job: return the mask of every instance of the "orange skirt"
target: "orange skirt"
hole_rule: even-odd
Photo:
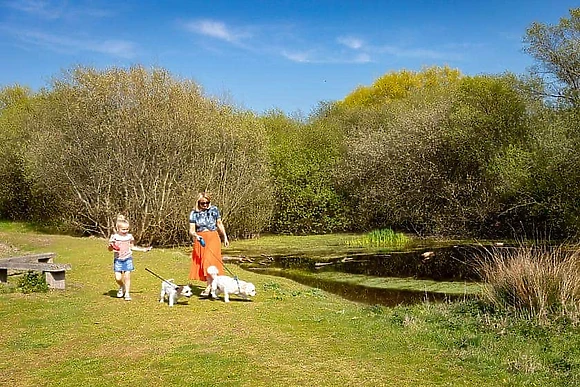
[[[217,267],[221,276],[224,272],[221,251],[221,240],[217,231],[205,231],[197,233],[204,239],[206,245],[203,248],[197,239],[194,242],[192,254],[192,263],[189,275],[189,280],[194,280],[207,281],[207,268],[213,265]]]

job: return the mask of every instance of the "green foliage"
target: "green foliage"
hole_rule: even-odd
[[[387,228],[387,229],[374,230],[358,238],[347,241],[348,246],[365,247],[376,247],[394,249],[403,248],[412,240],[406,234],[397,232]]]
[[[28,271],[22,275],[18,282],[17,288],[25,294],[37,292],[48,292],[48,286],[44,274],[40,272]]]
[[[0,218],[7,219],[25,219],[30,215],[29,210],[31,199],[30,182],[26,175],[24,155],[28,134],[24,129],[24,124],[29,117],[30,107],[32,100],[31,91],[27,88],[16,85],[9,87],[0,88],[0,211]]]
[[[450,84],[445,92],[435,93],[430,89],[416,89],[406,98],[372,108],[338,108],[333,118],[345,131],[345,148],[343,160],[337,171],[339,184],[348,194],[353,211],[354,224],[361,229],[388,227],[407,228],[422,232],[428,229],[431,216],[438,213],[446,204],[437,196],[432,193],[440,191],[443,177],[442,172],[438,171],[438,149],[443,138],[442,134],[458,84]]]
[[[271,221],[270,230],[279,233],[304,234],[332,232],[345,229],[348,225],[347,210],[341,197],[335,188],[333,173],[338,155],[340,140],[338,132],[334,129],[329,129],[323,121],[307,124],[295,121],[278,112],[272,112],[262,119],[268,131],[270,168],[276,201],[274,216]]]

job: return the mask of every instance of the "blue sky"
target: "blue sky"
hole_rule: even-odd
[[[0,86],[18,84],[30,87],[34,90],[50,85],[51,78],[78,64],[103,69],[113,66],[126,67],[137,64],[168,69],[175,77],[191,79],[200,84],[208,95],[224,98],[230,103],[260,113],[275,108],[291,113],[300,112],[307,115],[322,101],[340,100],[360,85],[368,85],[388,71],[419,70],[425,66],[448,65],[468,75],[501,73],[507,71],[522,74],[532,63],[531,57],[522,52],[522,38],[532,21],[554,24],[573,7],[580,7],[580,1],[556,0],[412,0],[292,1],[224,0],[158,1],[136,0],[103,1],[91,0],[0,0]]]

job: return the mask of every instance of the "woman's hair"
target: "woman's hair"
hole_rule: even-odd
[[[209,202],[211,202],[211,194],[207,192],[201,192],[203,193],[199,193],[195,203],[195,209],[196,211],[200,211],[201,209],[199,205],[199,201],[203,199],[204,199]]]
[[[119,214],[116,219],[116,226],[117,230],[121,225],[129,226],[129,222],[125,217],[124,215]]]

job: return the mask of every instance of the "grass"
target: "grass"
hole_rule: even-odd
[[[562,246],[554,248],[532,245],[505,252],[495,249],[483,253],[481,270],[484,280],[490,285],[485,288],[485,295],[496,307],[521,316],[535,319],[541,324],[549,324],[554,317],[568,319],[576,324],[580,323],[580,253],[578,247],[566,248]]]
[[[258,294],[250,303],[232,299],[231,304],[194,298],[170,308],[158,302],[159,280],[145,271],[146,266],[163,276],[184,283],[189,269],[189,257],[183,248],[155,249],[148,253],[135,253],[136,270],[133,274],[133,301],[127,302],[114,298],[115,289],[111,268],[112,260],[104,239],[44,234],[0,223],[0,244],[4,255],[15,255],[28,251],[57,253],[57,262],[71,263],[73,269],[67,273],[67,290],[27,294],[18,293],[0,294],[0,385],[31,386],[141,386],[164,385],[187,386],[318,386],[357,385],[380,386],[402,385],[423,386],[572,385],[580,383],[580,335],[575,328],[566,326],[546,327],[488,312],[475,302],[432,304],[389,308],[352,302],[317,289],[304,286],[287,279],[243,271],[236,265],[227,265],[231,271],[257,286]],[[288,239],[280,237],[278,245],[274,240],[234,241],[225,255],[261,250],[266,254],[274,250],[296,249]],[[310,238],[312,250],[323,251],[326,238]],[[343,237],[328,236],[329,245]],[[194,291],[201,292],[203,284],[195,282]]]
[[[412,239],[403,233],[394,232],[392,229],[382,229],[378,230],[374,230],[356,238],[347,241],[348,246],[365,247],[375,247],[389,249],[399,249],[404,247],[411,243]]]

